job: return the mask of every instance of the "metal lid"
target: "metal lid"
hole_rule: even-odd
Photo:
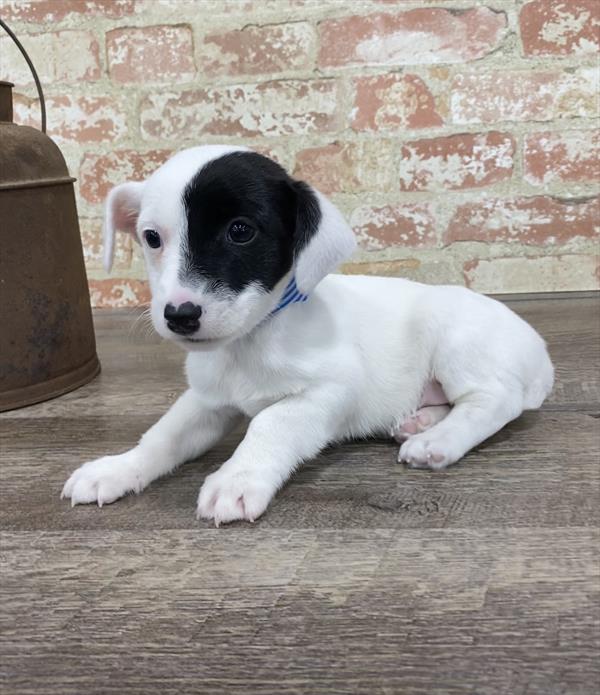
[[[76,181],[69,174],[64,158],[57,145],[46,135],[35,128],[8,123],[0,123],[0,190],[34,187],[62,184]]]

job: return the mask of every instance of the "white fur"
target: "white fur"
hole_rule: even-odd
[[[159,258],[145,247],[153,296],[153,319],[160,334],[178,340],[166,330],[161,314],[166,301],[192,299],[202,302],[206,342],[190,346],[186,366],[189,388],[162,419],[155,424],[131,451],[83,464],[67,481],[62,492],[73,503],[109,503],[131,491],[138,492],[155,479],[210,448],[245,415],[251,418],[247,433],[230,459],[216,472],[206,478],[198,499],[197,516],[220,522],[257,519],[297,466],[314,456],[328,444],[350,438],[392,433],[419,408],[425,386],[437,378],[453,408],[435,410],[428,429],[404,437],[399,457],[415,467],[442,468],[459,460],[471,449],[527,409],[538,408],[553,387],[553,369],[542,338],[503,304],[460,287],[424,285],[400,279],[332,275],[321,278],[354,247],[348,227],[331,203],[318,194],[324,218],[318,233],[294,264],[300,290],[314,289],[308,302],[295,304],[264,320],[280,298],[290,276],[284,277],[271,294],[250,286],[238,298],[211,294],[204,285],[192,290],[177,285],[178,241],[185,229],[181,206],[164,204],[169,194],[177,194],[202,162],[222,153],[223,149],[197,148],[178,155],[154,174],[124,207],[138,206],[137,234],[150,223],[169,238]],[[109,240],[118,214],[108,209]],[[113,206],[118,196],[108,199]]]

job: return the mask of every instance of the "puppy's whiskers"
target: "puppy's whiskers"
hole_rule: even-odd
[[[150,304],[144,306],[141,312],[136,317],[134,321],[130,326],[128,333],[128,338],[134,341],[138,338],[144,340],[154,334],[154,327],[152,321]],[[140,309],[136,308],[136,312]]]

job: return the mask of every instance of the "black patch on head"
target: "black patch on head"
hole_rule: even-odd
[[[182,282],[203,279],[212,280],[214,289],[225,288],[238,293],[251,283],[258,283],[268,291],[291,269],[295,255],[308,243],[317,230],[321,216],[319,205],[315,195],[306,184],[292,179],[281,166],[264,156],[249,152],[233,152],[208,162],[194,177],[186,187],[183,196],[188,225],[185,263],[180,272]],[[257,233],[249,243],[234,244],[227,233],[234,221],[241,221],[254,227]]]

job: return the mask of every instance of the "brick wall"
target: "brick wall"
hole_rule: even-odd
[[[100,264],[101,202],[112,184],[145,176],[177,149],[200,143],[223,142],[252,145],[329,194],[345,213],[359,236],[361,250],[345,271],[405,276],[430,282],[464,283],[483,292],[578,290],[598,287],[598,72],[599,0],[434,0],[56,0],[2,0],[2,15],[23,40],[40,72],[47,94],[50,133],[62,147],[77,184],[79,210],[93,301],[98,306],[130,305],[148,300],[141,257],[129,238],[120,238],[114,277],[105,277]],[[0,38],[1,78],[17,82],[16,119],[37,122],[38,110],[27,69],[6,38]]]

